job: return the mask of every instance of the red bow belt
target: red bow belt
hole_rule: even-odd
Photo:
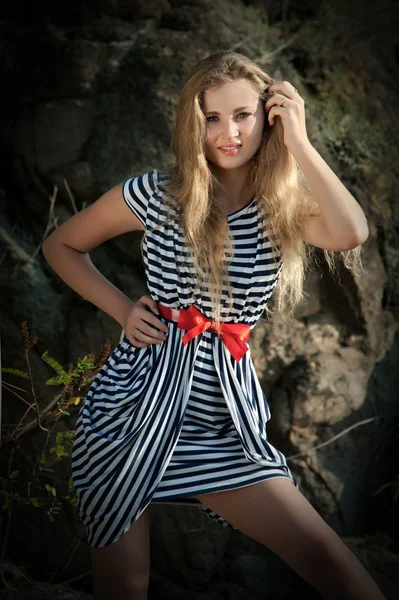
[[[183,344],[185,345],[192,339],[207,330],[217,333],[230,352],[237,362],[241,359],[243,355],[247,352],[248,348],[245,344],[249,339],[250,329],[250,325],[237,323],[235,324],[221,323],[219,332],[216,327],[216,322],[206,318],[193,304],[187,309],[177,309],[158,304],[159,311],[162,316],[170,320],[178,321],[177,327],[188,330],[182,337]]]

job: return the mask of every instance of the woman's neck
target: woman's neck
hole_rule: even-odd
[[[215,169],[214,173],[221,185],[221,190],[215,195],[215,201],[222,206],[227,214],[235,211],[246,205],[251,199],[251,187],[248,178],[249,168],[231,169],[232,170],[220,169]]]

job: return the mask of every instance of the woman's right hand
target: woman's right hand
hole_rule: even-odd
[[[158,313],[157,303],[150,297],[146,296],[142,296],[138,301],[134,303],[128,313],[124,326],[125,335],[133,346],[139,348],[144,348],[151,344],[161,344],[166,338],[165,334],[168,334],[168,327],[152,313]],[[133,332],[136,328],[135,336],[132,337]]]

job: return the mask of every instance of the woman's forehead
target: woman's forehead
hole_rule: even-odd
[[[219,86],[210,88],[204,91],[203,98],[203,104],[207,107],[211,104],[221,101],[224,103],[230,100],[236,103],[237,101],[243,103],[256,103],[260,96],[259,92],[255,88],[248,80],[238,80],[236,81],[223,83]]]
[[[255,86],[252,82],[245,78],[234,80],[222,82],[215,85],[209,86],[204,92],[205,95],[214,94],[224,91],[232,91],[246,93],[255,94],[259,94]]]

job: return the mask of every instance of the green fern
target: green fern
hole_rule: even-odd
[[[77,360],[77,365],[75,370],[71,375],[72,378],[76,378],[78,377],[87,370],[92,369],[95,367],[94,361],[90,358],[86,356],[81,359],[79,357]]]
[[[71,382],[71,377],[64,369],[60,363],[48,355],[48,351],[45,351],[41,357],[43,361],[47,363],[50,366],[57,372],[58,376],[51,378],[46,381],[46,385],[59,385]]]
[[[19,376],[23,378],[29,379],[29,374],[18,369],[7,367],[2,367],[1,370],[4,373],[8,373],[13,374]]]

